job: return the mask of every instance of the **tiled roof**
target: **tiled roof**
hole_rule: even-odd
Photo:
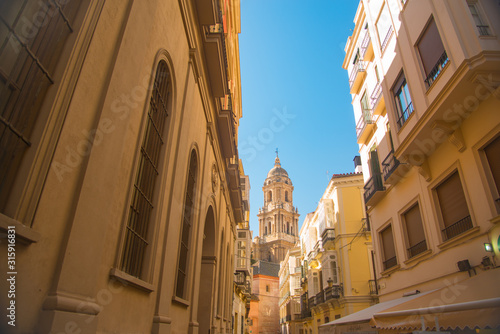
[[[339,178],[353,176],[362,175],[362,172],[353,172],[351,173],[334,174],[332,175],[332,179],[335,178]]]

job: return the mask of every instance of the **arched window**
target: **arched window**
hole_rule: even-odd
[[[182,224],[182,233],[179,248],[179,254],[177,270],[176,292],[176,296],[182,298],[186,299],[186,292],[185,283],[187,278],[188,262],[189,257],[190,231],[193,221],[192,221],[194,205],[196,177],[197,175],[197,159],[195,150],[193,149],[191,153],[187,179],[187,183],[185,197]]]
[[[288,191],[285,191],[285,202],[288,202],[289,201],[288,196]]]
[[[161,60],[157,69],[149,107],[147,120],[142,142],[131,202],[128,217],[121,260],[120,269],[133,276],[143,279],[148,279],[144,269],[149,261],[145,256],[150,245],[152,237],[150,229],[152,212],[156,203],[155,189],[161,157],[165,151],[161,149],[167,137],[164,130],[168,114],[168,99],[170,88],[170,79],[167,64]]]
[[[272,191],[268,191],[268,202],[271,202],[272,200]]]
[[[268,233],[268,229],[266,225],[265,228],[264,234],[267,235]]]
[[[287,228],[286,226],[287,231],[287,234],[290,234],[290,225],[288,221],[287,223]]]

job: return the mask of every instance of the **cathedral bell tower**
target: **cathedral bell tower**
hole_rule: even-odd
[[[294,246],[295,243],[299,241],[298,219],[299,215],[298,210],[293,205],[293,192],[294,188],[286,170],[282,168],[277,151],[276,155],[274,167],[269,171],[263,185],[264,205],[259,211],[258,215],[259,223],[259,236],[255,242],[255,259],[260,260],[277,263],[283,260],[288,249]]]

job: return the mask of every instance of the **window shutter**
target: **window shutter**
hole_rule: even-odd
[[[436,21],[432,20],[427,27],[425,31],[418,44],[418,48],[420,55],[424,68],[426,75],[428,75],[437,63],[439,59],[444,52],[445,51],[435,22]]]
[[[450,226],[462,219],[469,216],[469,212],[460,179],[458,172],[455,172],[436,188],[444,224],[445,228]]]
[[[486,154],[489,166],[493,176],[498,194],[500,199],[500,136],[495,139],[495,140],[485,147],[484,151]]]
[[[381,233],[382,245],[383,243],[384,259],[386,260],[392,258],[396,256],[392,231],[392,227],[390,224],[388,227],[384,229]]]
[[[414,246],[424,240],[425,240],[425,236],[422,223],[420,212],[418,203],[410,209],[404,213],[404,217],[408,239],[410,247]]]

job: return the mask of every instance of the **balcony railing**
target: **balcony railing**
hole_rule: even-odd
[[[360,49],[361,49],[361,57],[364,58],[371,40],[370,36],[367,30],[365,34],[365,35],[362,41]]]
[[[364,62],[358,60],[354,65],[351,71],[349,79],[350,87],[352,87],[359,72],[363,72],[366,70]]]
[[[412,103],[411,101],[406,107],[406,108],[401,114],[398,119],[397,123],[399,128],[401,128],[406,121],[413,112],[414,110]]]
[[[317,305],[321,304],[325,302],[324,296],[324,292],[322,291],[317,294],[316,293],[315,300],[315,305]]]
[[[378,81],[370,97],[371,99],[371,104],[373,107],[375,109],[380,100],[380,99],[382,95],[382,87],[380,83]]]
[[[427,245],[426,240],[422,240],[422,241],[412,246],[407,249],[408,257],[409,258],[411,258],[427,250]]]
[[[309,308],[314,306],[316,305],[315,300],[315,296],[313,296],[308,299],[308,304]]]
[[[342,286],[331,286],[333,287],[328,287],[324,290],[325,300],[326,301],[336,298],[340,298],[343,292],[343,290]]]
[[[381,51],[384,52],[384,51],[387,46],[391,36],[392,36],[393,30],[392,25],[391,25],[381,45]]]
[[[445,50],[438,60],[436,64],[433,68],[429,73],[426,79],[424,80],[427,85],[429,88],[432,84],[437,78],[442,71],[446,64],[448,63],[449,59],[446,52]]]
[[[324,246],[328,241],[334,241],[335,239],[335,232],[334,228],[327,228],[323,231],[322,236],[322,242]]]
[[[377,191],[383,191],[386,189],[385,188],[382,181],[381,174],[374,174],[367,182],[364,187],[365,192],[364,193],[365,203],[367,203],[373,196]]]
[[[470,215],[469,215],[442,230],[444,239],[447,240],[452,238],[472,228],[473,227],[472,222]]]
[[[376,295],[378,294],[378,290],[376,282],[376,280],[370,280],[368,281],[369,285],[370,295]]]
[[[485,25],[477,25],[478,31],[480,36],[490,36],[489,30],[489,26]]]
[[[384,261],[383,264],[384,270],[390,269],[391,268],[397,265],[397,257],[395,256]]]
[[[286,315],[285,321],[291,321],[292,317],[291,315]]]
[[[384,181],[388,181],[387,180],[390,176],[396,169],[399,165],[400,164],[399,160],[395,158],[394,154],[394,150],[392,149],[382,163],[383,169]]]
[[[356,133],[358,140],[361,135],[366,127],[367,124],[373,124],[372,111],[371,109],[364,109],[360,118],[357,123],[356,128]]]

